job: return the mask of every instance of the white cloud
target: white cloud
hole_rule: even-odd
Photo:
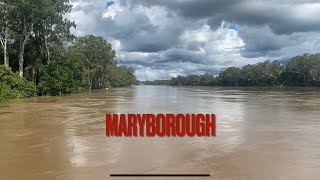
[[[124,10],[124,8],[117,3],[114,3],[114,4],[110,6],[107,8],[106,9],[102,16],[106,18],[110,18],[114,20],[115,16],[120,12],[123,12]]]
[[[217,74],[220,69],[230,66],[241,66],[271,59],[284,59],[300,54],[309,52],[314,53],[319,52],[320,46],[319,18],[320,12],[320,4],[313,1],[294,1],[284,0],[280,2],[275,0],[265,1],[260,0],[252,2],[245,0],[240,0],[235,3],[224,1],[205,1],[201,2],[193,0],[181,1],[133,1],[121,0],[117,1],[106,9],[104,0],[93,1],[87,0],[71,0],[74,7],[73,12],[66,16],[77,23],[77,29],[71,32],[77,35],[93,34],[103,36],[112,44],[117,53],[116,59],[122,64],[135,68],[138,79],[143,80],[165,79],[179,75],[200,74],[208,72]],[[229,23],[237,25],[240,29],[239,31],[226,28]]]
[[[80,1],[71,1],[72,4],[74,9],[87,6],[91,3],[89,3],[84,1],[78,0]]]

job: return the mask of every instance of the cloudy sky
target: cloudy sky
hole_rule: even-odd
[[[139,80],[167,79],[174,76],[182,75],[212,73],[216,75],[221,68],[232,66],[240,67],[246,64],[275,59],[286,61],[291,57],[305,53],[315,53],[320,52],[320,0],[314,0],[112,0],[71,0],[73,11],[66,16],[77,23],[77,28],[71,32],[78,35],[92,34],[102,36],[109,41],[117,52],[117,59],[120,64],[130,66],[136,70],[135,74]]]

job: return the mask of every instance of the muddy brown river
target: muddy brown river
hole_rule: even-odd
[[[313,88],[289,88],[285,89],[261,88],[229,88],[195,87],[140,86],[107,90],[98,90],[65,96],[55,97],[37,97],[26,99],[10,101],[7,105],[0,106],[0,180],[88,180],[123,179],[127,180],[140,179],[212,179],[227,180],[231,179],[274,180],[314,180],[320,179],[320,89]],[[217,118],[216,137],[105,137],[105,113],[215,113]],[[211,177],[147,177],[143,178],[127,177],[109,177],[114,173],[208,173]]]

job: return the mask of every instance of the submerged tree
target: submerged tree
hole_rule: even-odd
[[[221,70],[219,75],[218,80],[220,84],[220,85],[227,86],[235,86],[239,85],[239,79],[241,71],[241,69],[239,68],[234,67],[231,67]]]
[[[113,58],[115,57],[115,52],[107,41],[101,37],[97,37],[92,35],[88,35],[86,36],[77,38],[74,43],[69,49],[71,51],[77,55],[82,60],[84,67],[84,74],[86,83],[89,89],[94,88],[101,88],[103,84],[106,80],[103,75],[106,74],[109,66],[114,66],[117,64]]]
[[[73,44],[67,50],[71,52],[81,60],[83,64],[84,74],[84,80],[88,88],[88,89],[97,88],[104,88],[109,86],[113,86],[115,87],[131,85],[137,83],[132,69],[127,68],[123,66],[117,68],[117,62],[114,60],[115,56],[115,52],[112,48],[111,44],[107,42],[104,38],[91,35],[87,35],[87,36],[76,38]]]
[[[301,56],[297,56],[291,59],[287,65],[285,72],[282,77],[282,81],[283,80],[285,85],[294,86],[319,86],[320,84],[320,54],[305,54]]]

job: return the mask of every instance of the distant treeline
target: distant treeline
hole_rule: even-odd
[[[271,62],[270,61],[260,62],[256,64],[250,64],[246,65],[241,68],[235,67],[229,67],[221,70],[218,76],[216,77],[210,74],[198,75],[190,75],[186,77],[179,76],[173,78],[169,80],[163,80],[147,81],[140,83],[147,85],[160,85],[183,86],[301,86],[303,87],[320,86],[320,54],[306,54],[294,57],[285,65],[280,62],[276,60]]]
[[[64,14],[71,11],[72,6],[69,0],[60,0],[56,1],[48,0],[10,0],[10,1],[0,1],[0,101],[11,98],[29,97],[35,95],[58,95],[71,93],[80,91],[82,89],[128,86],[137,83],[133,70],[124,66],[117,66],[115,59],[115,52],[107,41],[101,37],[90,35],[82,37],[76,37],[70,33],[70,28],[77,27],[75,23],[65,19]]]
[[[208,74],[200,75],[190,75],[186,77],[181,76],[175,77],[177,78],[173,77],[172,79],[168,80],[163,80],[147,81],[141,82],[141,84],[148,85],[162,85],[181,86],[212,86],[216,85],[216,79],[213,75],[206,73]]]

